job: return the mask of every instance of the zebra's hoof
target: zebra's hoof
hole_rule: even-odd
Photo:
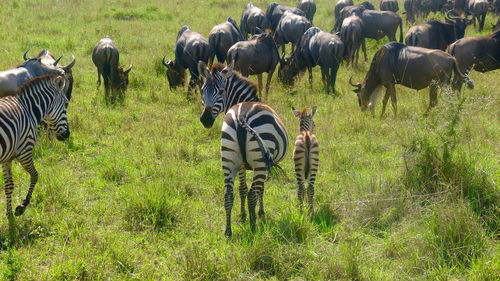
[[[23,205],[19,205],[18,207],[17,205],[15,212],[15,216],[19,216],[23,214],[25,210],[26,207]]]

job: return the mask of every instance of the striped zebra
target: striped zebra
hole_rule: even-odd
[[[55,131],[58,140],[64,140],[68,138],[70,133],[67,120],[66,112],[68,104],[68,100],[64,92],[66,80],[60,76],[48,75],[44,75],[28,81],[20,88],[15,96],[9,96],[0,99],[0,160],[3,170],[5,186],[7,217],[12,218],[11,199],[14,187],[12,176],[12,160],[17,159],[25,170],[30,174],[30,186],[27,194],[23,202],[15,209],[15,215],[18,216],[24,213],[25,209],[30,202],[31,196],[38,178],[38,174],[34,165],[32,151],[37,139],[37,125],[43,120],[51,130]]]
[[[305,108],[300,112],[296,110],[292,107],[292,111],[295,117],[299,118],[300,128],[300,132],[296,139],[293,154],[293,159],[295,166],[295,170],[298,187],[298,198],[300,206],[300,211],[302,214],[302,210],[304,195],[304,181],[309,181],[309,184],[307,188],[307,196],[309,207],[309,216],[312,216],[313,210],[314,184],[318,168],[319,156],[319,150],[317,138],[313,133],[314,127],[314,123],[313,118],[318,107],[314,106],[310,115]]]
[[[258,200],[260,217],[264,216],[263,200],[264,184],[272,167],[285,157],[288,146],[288,139],[285,127],[275,111],[267,105],[257,101],[256,93],[257,89],[256,85],[233,71],[231,66],[223,68],[221,65],[213,67],[211,72],[201,63],[199,63],[200,72],[206,79],[202,89],[204,112],[200,119],[205,127],[211,127],[218,113],[222,111],[226,112],[222,127],[221,148],[222,167],[225,185],[224,204],[226,212],[226,228],[225,235],[230,237],[232,233],[231,228],[231,212],[234,200],[233,193],[233,185],[237,172],[240,180],[239,192],[241,201],[241,216],[243,222],[246,218],[245,205],[245,199],[247,199],[251,229],[255,230],[256,217],[255,210]],[[246,185],[246,170],[253,170],[254,174],[250,191]]]

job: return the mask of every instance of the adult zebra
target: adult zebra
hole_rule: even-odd
[[[56,132],[56,136],[58,140],[64,140],[68,138],[70,133],[68,125],[66,113],[68,100],[64,92],[66,81],[64,77],[52,75],[46,75],[27,81],[19,90],[15,96],[8,96],[0,99],[0,163],[2,164],[5,186],[7,217],[12,218],[11,199],[14,187],[12,176],[12,160],[17,158],[21,165],[30,175],[30,186],[27,194],[22,204],[18,205],[15,211],[15,215],[18,216],[24,213],[25,209],[30,202],[31,196],[38,178],[38,174],[34,165],[32,151],[37,139],[37,126],[43,119],[50,129]]]
[[[233,191],[234,180],[237,172],[240,180],[239,192],[241,201],[241,218],[245,221],[245,199],[247,198],[251,230],[255,229],[256,216],[254,211],[259,200],[259,217],[264,216],[263,200],[264,184],[271,169],[285,156],[288,146],[288,139],[285,127],[275,111],[267,105],[258,101],[256,94],[257,86],[249,80],[242,77],[233,70],[231,66],[223,68],[223,65],[214,65],[210,71],[203,62],[199,62],[198,66],[200,74],[206,78],[202,90],[202,99],[204,107],[204,112],[200,119],[206,128],[211,127],[218,114],[222,111],[226,113],[222,128],[221,147],[222,169],[224,174],[225,190],[224,198],[226,214],[226,236],[231,236],[231,212],[234,200]],[[253,182],[249,191],[246,185],[246,170],[254,170]]]

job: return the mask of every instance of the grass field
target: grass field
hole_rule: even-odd
[[[303,77],[293,89],[284,88],[274,76],[268,101],[286,124],[291,142],[288,154],[281,164],[288,176],[271,180],[266,184],[265,197],[266,218],[252,234],[248,224],[239,222],[239,197],[235,195],[232,240],[224,237],[223,177],[220,165],[220,116],[211,129],[204,129],[199,120],[202,109],[199,95],[187,100],[185,90],[170,91],[161,59],[164,55],[172,59],[177,32],[184,23],[207,37],[212,27],[231,16],[239,22],[246,1],[184,1],[9,0],[1,2],[0,69],[4,70],[18,65],[26,48],[33,57],[45,47],[57,56],[63,55],[62,64],[68,64],[73,53],[77,60],[73,70],[75,85],[68,113],[72,136],[64,144],[41,135],[34,154],[40,178],[25,214],[16,219],[16,240],[10,244],[8,218],[0,216],[0,278],[7,280],[405,280],[500,280],[500,72],[471,73],[476,85],[475,90],[465,90],[461,99],[440,93],[438,106],[425,115],[429,100],[427,89],[419,92],[398,86],[398,117],[389,106],[384,119],[360,111],[357,100],[348,83],[349,77],[361,82],[368,69],[369,61],[354,70],[341,65],[337,78],[337,95],[326,95],[321,85],[319,69],[315,69],[313,89],[309,88],[307,78]],[[318,105],[315,130],[320,143],[320,166],[316,183],[316,213],[311,220],[299,213],[291,152],[299,126],[289,107],[310,107]],[[91,52],[96,42],[107,34],[117,43],[122,65],[133,64],[124,104],[105,106],[103,87],[96,91],[97,71],[91,60]],[[333,1],[319,0],[314,24],[327,32],[333,25]],[[14,167],[14,205],[24,197],[29,185],[29,176],[17,163]],[[369,58],[387,41],[368,40]],[[497,19],[489,13],[484,34]],[[253,3],[265,10],[269,2],[257,0]],[[479,34],[473,27],[468,27],[466,37]],[[0,208],[5,208],[5,201],[1,195]],[[295,1],[280,2],[295,6]]]

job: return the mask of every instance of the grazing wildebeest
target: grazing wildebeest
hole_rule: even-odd
[[[395,0],[382,0],[380,3],[380,10],[385,11],[391,11],[396,13],[399,9],[399,6],[397,1]]]
[[[449,85],[453,69],[458,79],[464,80],[467,79],[459,70],[455,58],[447,53],[440,50],[435,50],[405,45],[397,42],[390,42],[377,51],[372,61],[368,72],[362,84],[353,84],[350,78],[349,83],[358,89],[354,90],[357,93],[358,101],[362,111],[369,108],[373,115],[376,101],[384,85],[387,89],[383,99],[382,116],[384,115],[387,102],[390,96],[395,115],[397,114],[397,104],[395,88],[395,84],[401,84],[407,87],[418,90],[428,87],[430,88],[430,100],[429,109],[437,104],[437,94],[438,86],[443,85]],[[468,80],[468,86],[473,87],[472,81]]]
[[[340,31],[340,37],[344,45],[344,57],[346,60],[346,65],[349,65],[350,62],[352,66],[358,65],[359,51],[360,47],[362,47],[364,53],[365,61],[367,60],[365,40],[364,38],[363,31],[364,28],[362,20],[356,16],[351,16],[344,19]]]
[[[344,44],[337,35],[322,31],[316,27],[310,27],[303,35],[297,45],[297,49],[292,54],[290,58],[286,59],[284,58],[280,60],[280,66],[278,74],[282,82],[289,85],[293,84],[294,78],[301,72],[307,68],[309,71],[309,80],[312,88],[312,68],[318,64],[321,68],[323,83],[327,92],[334,91],[336,76],[341,61],[343,57]]]
[[[482,73],[498,69],[500,68],[500,30],[498,30],[493,33],[488,35],[462,38],[449,46],[449,53],[455,57],[458,62],[459,68],[462,73],[466,74],[473,69]],[[456,89],[460,90],[462,85],[463,81],[455,77],[453,83]]]
[[[234,69],[241,72],[244,77],[255,74],[258,76],[259,92],[262,90],[262,73],[267,72],[266,95],[267,96],[269,89],[271,79],[279,60],[279,53],[271,34],[265,33],[256,34],[247,41],[240,41],[233,45],[228,51],[227,61],[232,65]]]
[[[119,66],[119,51],[115,44],[109,36],[107,36],[96,43],[92,55],[92,60],[98,71],[97,89],[101,83],[100,77],[103,76],[105,91],[105,103],[114,103],[117,99],[121,99],[128,86],[129,81],[128,77],[129,73],[132,68],[131,64],[128,69],[124,70],[123,67]],[[110,89],[111,91],[111,97],[110,94]]]
[[[281,18],[285,12],[285,11],[289,11],[297,15],[305,17],[305,13],[301,10],[297,8],[293,7],[286,6],[280,5],[276,2],[272,2],[268,7],[266,11],[266,15],[267,23],[268,23],[267,27],[270,28],[272,32],[274,32]]]
[[[62,56],[56,60],[54,55],[46,49],[44,49],[38,54],[37,58],[40,58],[41,63],[49,67],[55,67],[59,69],[64,71],[64,76],[68,82],[65,85],[64,91],[69,101],[71,98],[72,89],[74,81],[71,68],[72,68],[76,61],[74,55],[72,55],[72,61],[67,66],[63,66],[59,64],[59,62]],[[26,62],[27,59],[25,52],[24,58]]]
[[[292,43],[292,52],[294,51],[296,43],[301,37],[304,32],[309,29],[313,25],[303,16],[299,16],[287,10],[283,15],[275,30],[274,35],[274,39],[277,45],[281,47],[283,55],[285,52],[285,43]]]
[[[446,22],[434,19],[429,20],[428,22],[422,25],[417,25],[410,28],[405,37],[405,43],[410,46],[417,46],[432,49],[439,49],[444,51],[449,45],[458,39],[463,38],[467,24],[470,24],[470,19],[463,19],[456,17],[451,18],[449,17]]]
[[[235,21],[229,16],[226,21],[212,28],[209,35],[209,43],[211,52],[209,60],[211,65],[213,64],[214,58],[216,55],[218,60],[221,64],[226,60],[227,52],[232,45],[239,41],[243,41],[244,39]]]
[[[489,9],[490,5],[487,0],[468,0],[467,7],[468,12],[472,14],[472,18],[474,26],[475,28],[476,26],[476,19],[477,19],[479,26],[479,31],[482,31],[484,24],[486,15]]]
[[[185,76],[185,69],[189,69],[191,77],[188,87],[189,92],[198,85],[201,88],[202,81],[199,79],[199,75],[197,65],[200,60],[207,63],[211,52],[209,42],[200,34],[193,31],[185,24],[180,30],[177,37],[175,48],[175,61],[169,60],[165,63],[165,56],[162,60],[167,69],[167,76],[169,83],[171,89],[180,86],[184,86]]]
[[[26,59],[22,64],[21,64],[15,68],[8,70],[0,72],[0,97],[15,95],[21,86],[28,81],[34,78],[48,74],[60,75],[64,75],[64,70],[56,67],[52,65],[46,65],[42,62],[40,57]],[[26,58],[26,52],[24,56]]]
[[[331,32],[336,31],[337,33],[340,29],[342,23],[345,18],[354,15],[361,15],[364,10],[374,10],[374,8],[372,4],[368,2],[364,2],[358,5],[343,6],[338,13],[338,17],[336,14],[335,19],[334,27]]]
[[[248,39],[248,34],[254,35],[261,32],[257,32],[257,29],[264,30],[268,26],[266,16],[263,11],[259,8],[255,6],[250,1],[245,7],[241,18],[240,25],[240,29],[242,33],[245,40]]]
[[[313,21],[314,15],[316,11],[316,5],[314,1],[315,0],[300,0],[298,5],[297,7],[305,13],[307,19],[312,23]]]

